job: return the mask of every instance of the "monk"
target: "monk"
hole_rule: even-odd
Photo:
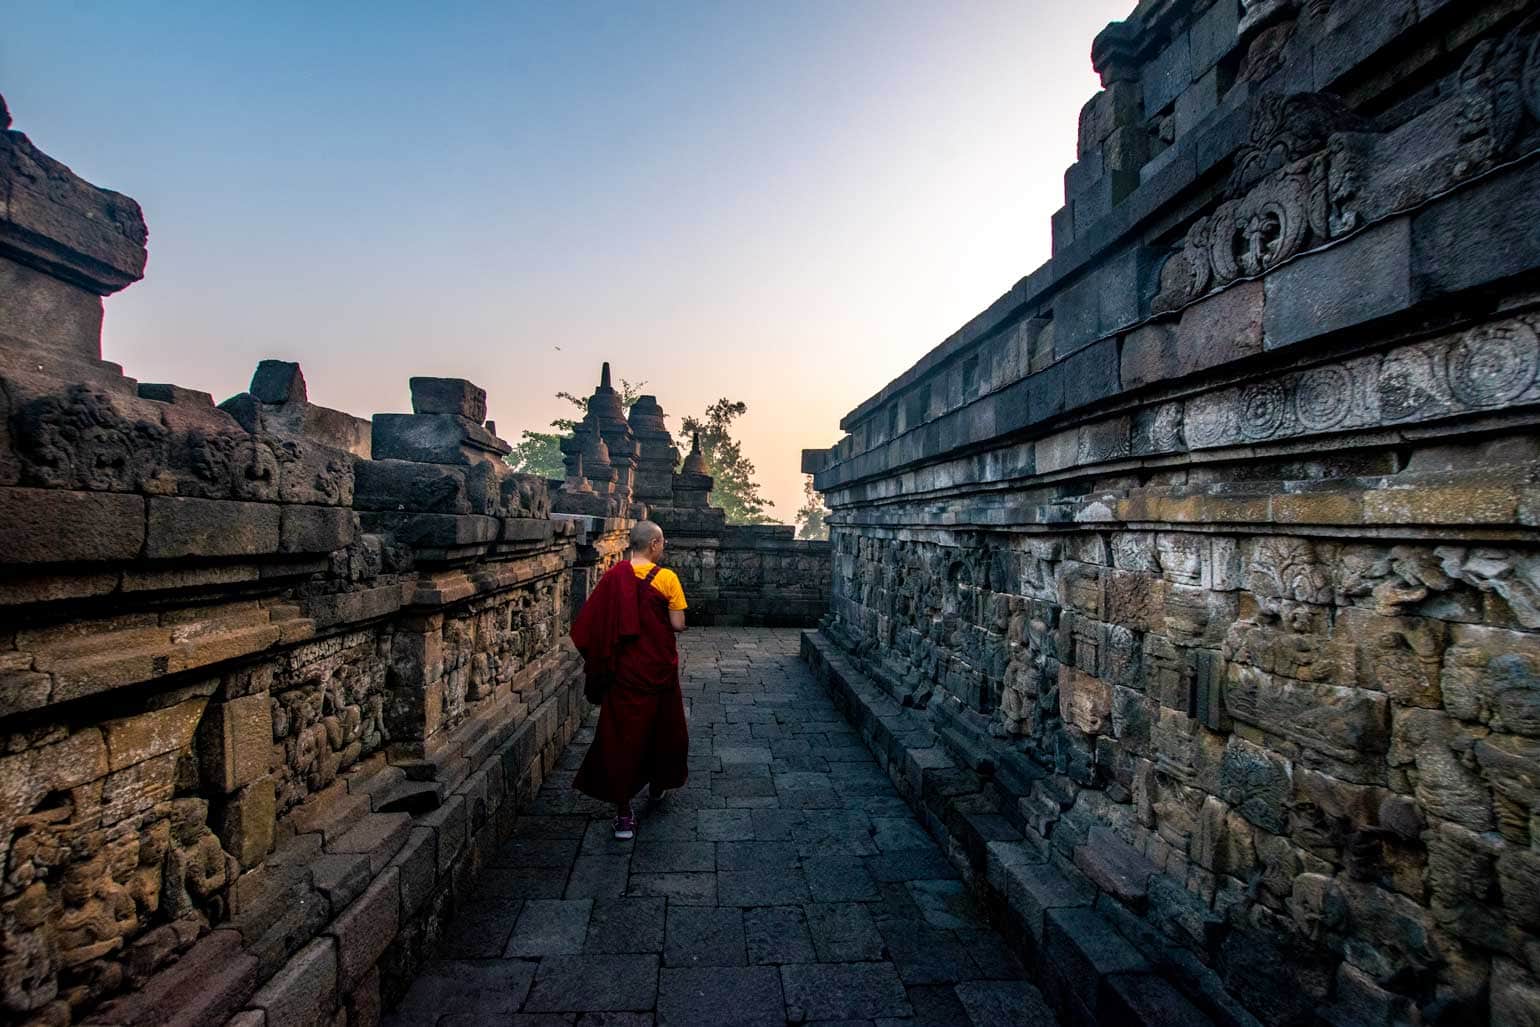
[[[687,778],[688,735],[679,680],[677,634],[685,631],[686,598],[676,573],[658,565],[666,542],[658,524],[639,520],[630,533],[630,558],[615,565],[601,578],[574,621],[571,637],[584,657],[588,698],[601,706],[596,734],[575,780],[575,787],[589,796],[615,804],[614,836],[623,840],[634,838],[637,824],[630,802],[645,783],[652,801],[660,802],[668,790],[683,786]]]

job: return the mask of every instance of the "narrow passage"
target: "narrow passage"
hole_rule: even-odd
[[[1003,939],[988,927],[954,870],[799,659],[797,630],[693,629],[682,638],[685,698],[691,714],[690,783],[657,808],[642,807],[635,841],[612,839],[611,810],[573,791],[570,784],[593,733],[591,723],[580,732],[468,902],[457,912],[438,954],[386,1023],[395,1027],[469,1027],[473,1025],[767,1025],[824,1023],[961,1027],[1053,1027],[1054,1018]]]

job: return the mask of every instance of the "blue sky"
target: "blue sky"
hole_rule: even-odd
[[[242,390],[259,358],[299,359],[314,400],[362,415],[408,408],[406,378],[420,373],[467,377],[488,388],[491,412],[505,438],[563,413],[555,390],[588,391],[602,359],[658,395],[672,422],[724,395],[750,404],[741,435],[780,516],[789,519],[800,499],[799,450],[836,442],[839,418],[1049,256],[1048,216],[1062,203],[1062,172],[1073,159],[1078,110],[1098,86],[1087,55],[1096,30],[1131,11],[1132,2],[898,2],[602,4],[314,4],[0,3],[0,85],[19,130],[89,180],[137,198],[150,226],[148,278],[108,301],[103,354],[143,381],[172,381],[224,397]]]

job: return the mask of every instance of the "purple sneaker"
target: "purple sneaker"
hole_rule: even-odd
[[[614,837],[619,840],[630,840],[635,837],[636,823],[636,817],[630,813],[615,817],[614,826]]]

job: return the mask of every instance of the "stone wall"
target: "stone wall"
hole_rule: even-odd
[[[101,297],[137,280],[144,266],[145,225],[134,201],[83,182],[15,131],[0,132],[0,545],[0,1022],[22,1024],[369,1025],[401,991],[488,854],[509,834],[517,801],[532,796],[581,719],[580,662],[565,639],[575,598],[632,523],[552,519],[546,482],[509,471],[479,388],[458,379],[412,379],[413,412],[361,420],[310,403],[297,364],[264,360],[248,391],[216,407],[206,393],[132,380],[100,357]]]
[[[689,619],[692,624],[723,625],[811,626],[817,624],[828,609],[831,549],[829,543],[795,539],[793,526],[757,525],[753,526],[727,526],[704,536],[671,530],[664,562],[678,573],[690,604]]]
[[[833,512],[834,577],[830,613],[807,655],[844,697],[894,774],[1008,922],[1019,928],[1063,1012],[1076,1021],[1157,1021],[1173,1008],[1222,1023],[1540,1023],[1540,560],[1535,484],[1540,473],[1540,234],[1536,234],[1540,27],[1523,2],[1148,2],[1098,36],[1092,55],[1106,88],[1086,105],[1050,261],[843,420],[844,440],[803,457]]]

